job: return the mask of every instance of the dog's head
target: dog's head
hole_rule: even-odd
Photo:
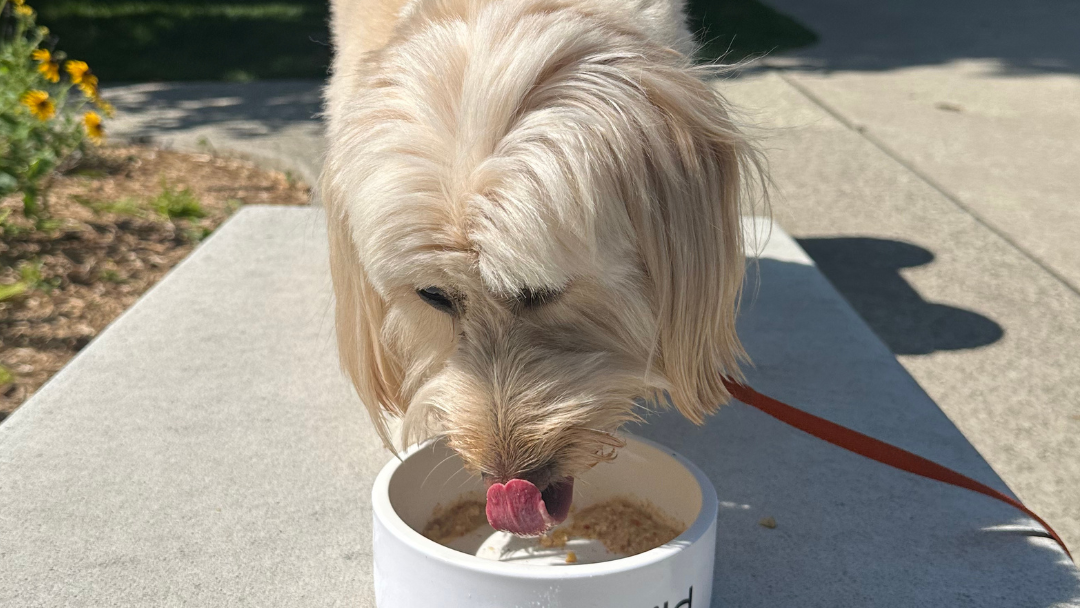
[[[337,77],[356,86],[330,93],[330,147],[321,192],[327,208],[341,360],[385,441],[389,441],[386,416],[403,416],[406,439],[439,433],[516,513],[494,513],[492,524],[525,534],[538,532],[565,515],[572,476],[612,456],[621,444],[614,431],[636,416],[637,400],[670,401],[697,423],[728,399],[720,374],[737,374],[742,351],[734,327],[744,263],[739,200],[751,149],[728,116],[723,103],[684,56],[650,40],[631,24],[542,3],[471,5],[456,12],[445,4],[407,17],[394,41],[356,66],[339,65]],[[540,512],[540,523],[525,522],[528,509]]]

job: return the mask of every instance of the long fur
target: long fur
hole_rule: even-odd
[[[672,1],[548,0],[334,0],[335,57],[327,98],[329,148],[319,192],[327,209],[340,359],[383,438],[391,446],[387,416],[403,416],[405,441],[442,433],[472,469],[505,479],[541,470],[551,479],[572,475],[614,454],[618,426],[637,417],[636,401],[666,394],[684,416],[698,424],[729,398],[719,375],[738,375],[743,353],[734,326],[744,268],[740,211],[746,179],[756,168],[755,152],[690,56],[693,46],[679,5]],[[430,286],[452,295],[460,308],[452,315],[426,305],[415,292]],[[522,293],[558,294],[537,306],[523,306]]]

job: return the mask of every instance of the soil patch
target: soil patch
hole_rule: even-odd
[[[21,200],[13,196],[0,200],[0,217],[8,215],[0,239],[0,345],[0,420],[6,417],[113,320],[243,204],[308,205],[310,188],[286,174],[263,170],[243,160],[133,146],[101,148],[55,179],[48,200],[52,222],[45,230],[36,230],[20,216]]]

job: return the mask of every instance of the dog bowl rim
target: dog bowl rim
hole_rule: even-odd
[[[372,491],[372,513],[398,541],[412,547],[426,556],[456,568],[489,575],[535,579],[560,579],[593,577],[625,572],[650,566],[671,558],[697,543],[712,527],[718,516],[718,496],[710,479],[693,463],[672,449],[645,438],[628,433],[620,434],[629,441],[636,441],[670,455],[694,477],[701,491],[702,503],[697,517],[682,534],[660,546],[640,554],[599,563],[568,566],[557,566],[507,563],[481,558],[446,547],[427,538],[407,524],[395,511],[389,497],[389,486],[394,474],[404,462],[418,452],[444,439],[434,438],[415,445],[385,465],[376,478]]]

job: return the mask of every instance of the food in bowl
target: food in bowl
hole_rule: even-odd
[[[550,535],[555,546],[564,546],[571,538],[599,540],[610,553],[625,557],[640,554],[669,542],[684,531],[686,526],[675,521],[649,502],[620,496],[592,505],[574,513],[568,525],[554,530]],[[545,536],[539,540],[544,544]]]
[[[449,505],[437,505],[422,532],[424,536],[447,547],[469,552],[471,545],[454,542],[465,537],[479,535],[487,538],[475,555],[501,561],[548,557],[555,550],[564,550],[568,545],[591,549],[580,563],[592,563],[640,554],[669,542],[687,528],[648,501],[625,496],[616,496],[572,512],[566,524],[538,537],[530,539],[512,539],[505,533],[493,531],[487,524],[484,500],[474,495],[465,495]],[[568,564],[579,563],[577,550],[565,550],[562,562]],[[588,541],[598,541],[603,548],[603,554],[599,553],[594,542],[590,547]],[[539,563],[554,563],[548,559]]]
[[[421,532],[426,537],[445,546],[457,539],[467,535],[484,525],[487,521],[485,513],[485,501],[483,497],[475,494],[466,494],[448,506],[436,505],[429,520]]]

